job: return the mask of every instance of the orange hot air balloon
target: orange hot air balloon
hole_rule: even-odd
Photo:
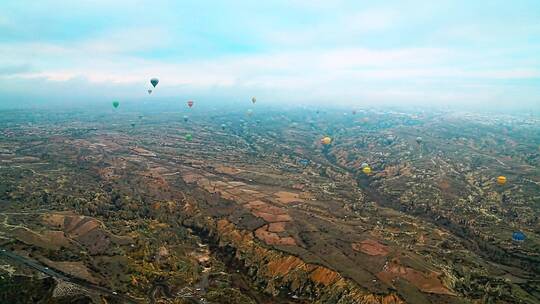
[[[325,137],[321,139],[321,143],[324,145],[328,145],[331,144],[332,140],[330,137]]]
[[[187,102],[188,107],[190,108],[194,105],[194,101],[190,100]]]
[[[504,176],[498,176],[497,179],[497,183],[500,185],[502,185],[506,184],[507,180],[508,179]]]

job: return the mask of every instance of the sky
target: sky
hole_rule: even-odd
[[[191,98],[212,102],[231,100],[248,100],[255,95],[261,103],[289,104],[380,105],[408,105],[540,108],[540,0],[514,0],[360,1],[323,0],[213,1],[64,0],[2,0],[0,12],[0,105],[22,105],[36,103],[97,103],[114,99],[133,101],[145,99],[151,77],[159,77],[160,83],[154,92],[156,98],[179,100]]]

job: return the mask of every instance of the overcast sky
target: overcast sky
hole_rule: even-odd
[[[279,102],[355,104],[472,104],[540,107],[540,1],[459,0],[391,1],[288,0],[278,1],[208,1],[64,0],[2,0],[0,11],[0,103],[24,103],[32,101],[96,102],[110,99],[133,100],[144,98],[151,77],[160,77],[156,98],[200,98],[208,100],[248,99],[255,94],[260,102]]]

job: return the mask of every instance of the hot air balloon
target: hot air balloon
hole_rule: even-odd
[[[523,242],[526,238],[525,234],[523,232],[519,231],[514,231],[512,235],[512,240],[518,242]]]
[[[193,104],[194,106],[194,101],[190,100],[187,102],[188,107],[191,108],[192,108]]]
[[[321,139],[321,143],[324,145],[330,145],[332,141],[333,140],[329,137],[325,137]]]
[[[363,173],[367,175],[369,175],[372,171],[370,167],[368,166],[369,167],[364,167],[362,170]]]
[[[112,104],[114,108],[118,108],[119,104],[120,104],[119,101],[113,101]]]
[[[189,116],[185,115],[183,116],[184,122],[187,122],[189,118],[187,117]]]
[[[253,113],[254,112],[250,109],[248,109],[246,115],[247,113],[247,116],[251,117]]]
[[[188,134],[185,135],[185,139],[188,141],[191,141],[192,139],[192,135],[188,133]]]
[[[151,94],[152,93],[152,89],[148,89],[148,94]]]
[[[422,137],[418,136],[416,139],[416,142],[419,144],[421,144],[423,140]]]
[[[138,117],[141,121],[142,120],[144,116],[143,115],[139,115]]]
[[[256,97],[252,97],[251,100],[253,104],[255,104],[257,100],[256,101]]]
[[[135,123],[133,122],[129,125],[131,125],[131,127],[135,127]]]
[[[362,169],[368,167],[370,166],[368,164],[364,162],[364,163],[361,164],[361,167]]]
[[[157,78],[152,78],[150,81],[150,82],[154,88],[156,87],[159,82],[159,79]]]
[[[223,130],[225,130],[226,126],[225,124],[221,124],[222,131]]]
[[[507,180],[508,179],[504,176],[498,176],[497,179],[497,183],[500,185],[502,185],[506,184]]]
[[[300,159],[299,162],[301,165],[306,166],[311,162],[307,159]]]
[[[356,110],[352,110],[352,114],[354,115],[358,112]]]

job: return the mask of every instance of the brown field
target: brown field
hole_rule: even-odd
[[[367,239],[359,243],[354,243],[352,244],[352,248],[357,251],[362,252],[369,255],[376,256],[387,256],[390,251],[389,247],[382,244],[375,240],[371,239]]]

